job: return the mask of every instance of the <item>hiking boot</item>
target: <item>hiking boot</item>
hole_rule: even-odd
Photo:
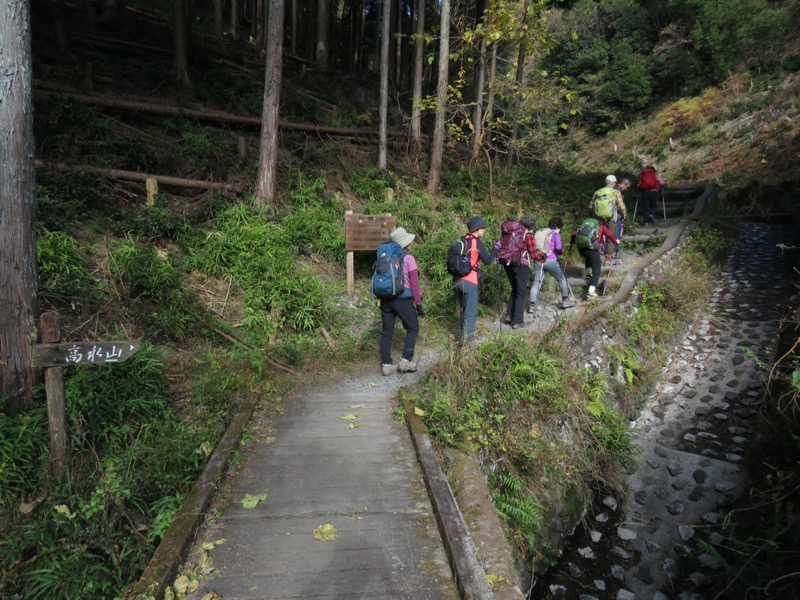
[[[397,365],[391,364],[383,364],[381,368],[381,372],[383,376],[388,376],[397,373],[398,369]]]
[[[536,306],[535,303],[530,303],[530,301],[527,305],[526,312],[531,315],[535,314],[536,310]]]
[[[590,270],[586,270],[584,273],[584,279],[591,279],[592,275],[592,271]]]
[[[519,323],[513,323],[511,326],[512,329],[521,329],[525,328],[525,322],[521,322]]]
[[[503,316],[502,323],[505,324],[511,324],[512,322],[512,321],[511,317],[507,316],[505,316],[504,318]]]
[[[398,366],[396,370],[402,373],[415,372],[417,371],[417,364],[404,358],[403,357],[400,361]]]
[[[598,296],[597,292],[593,290],[591,290],[587,292],[587,297],[592,298],[597,298]]]
[[[565,309],[570,308],[575,306],[575,302],[568,298],[569,299],[564,299],[559,303],[558,307],[562,309]]]

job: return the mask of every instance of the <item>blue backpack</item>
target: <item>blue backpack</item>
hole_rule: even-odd
[[[411,291],[403,288],[403,270],[405,253],[398,243],[391,241],[380,243],[377,249],[377,254],[372,281],[372,293],[376,298],[384,300],[411,296]]]

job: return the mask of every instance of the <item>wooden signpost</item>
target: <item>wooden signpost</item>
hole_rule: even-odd
[[[63,367],[73,365],[118,363],[124,361],[140,349],[140,343],[124,341],[87,343],[85,342],[59,343],[59,316],[57,312],[46,312],[41,315],[42,344],[33,345],[33,367],[45,367],[45,382],[48,410],[51,453],[51,471],[54,476],[63,476],[66,472],[69,451],[68,442]]]
[[[366,215],[354,214],[348,210],[345,215],[345,230],[347,258],[346,257],[347,291],[351,297],[354,293],[354,263],[353,252],[359,250],[374,252],[379,244],[389,240],[391,232],[396,226],[396,218],[389,213],[382,215]]]

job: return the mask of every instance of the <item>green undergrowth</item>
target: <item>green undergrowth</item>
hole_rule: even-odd
[[[671,341],[693,316],[714,285],[715,261],[727,247],[728,239],[717,230],[697,228],[679,264],[638,287],[638,302],[632,315],[629,308],[618,307],[606,312],[603,324],[611,340],[604,349],[606,362],[601,370],[584,368],[573,340],[581,333],[556,327],[542,338],[513,333],[493,336],[476,347],[457,348],[446,352],[420,391],[416,403],[433,439],[444,455],[451,446],[475,455],[486,472],[496,509],[507,526],[509,535],[522,560],[553,558],[544,526],[554,517],[578,519],[598,486],[613,490],[619,485],[619,474],[632,466],[635,459],[628,423],[636,408],[636,403],[650,389]]]
[[[269,392],[257,373],[222,356],[207,355],[196,373],[177,388],[169,383],[178,363],[167,361],[155,347],[147,345],[123,364],[66,368],[66,407],[68,419],[70,456],[66,478],[49,478],[47,405],[41,397],[30,411],[12,416],[0,413],[0,568],[0,596],[11,599],[90,598],[111,598],[141,573],[235,412],[239,400],[255,388]]]

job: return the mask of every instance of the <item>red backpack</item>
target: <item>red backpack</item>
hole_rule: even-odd
[[[499,263],[504,265],[529,266],[529,258],[525,242],[525,237],[528,230],[517,221],[510,219],[503,222],[501,226],[500,248],[497,255]]]
[[[638,186],[640,190],[645,191],[654,190],[658,191],[660,187],[657,179],[655,170],[652,168],[647,168],[642,171]]]

